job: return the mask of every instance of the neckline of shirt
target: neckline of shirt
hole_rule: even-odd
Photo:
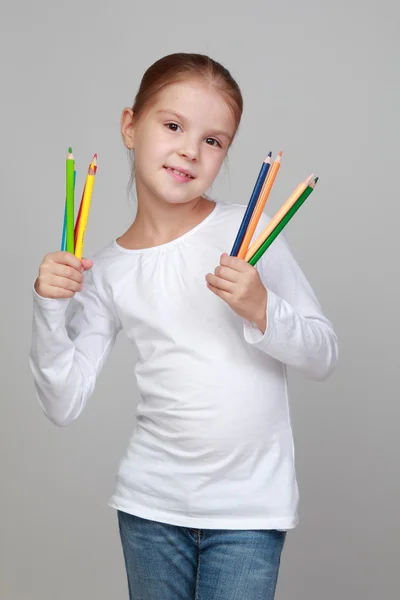
[[[195,233],[213,219],[219,210],[221,205],[221,202],[213,200],[215,206],[209,215],[203,219],[200,223],[182,235],[170,241],[163,244],[158,245],[145,248],[137,249],[128,249],[121,246],[117,243],[116,237],[113,241],[113,245],[116,250],[120,252],[130,254],[147,253],[152,251],[156,251],[162,249],[167,248],[180,243],[188,237]]]

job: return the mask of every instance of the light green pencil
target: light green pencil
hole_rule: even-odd
[[[75,162],[71,147],[69,147],[66,163],[66,248],[67,252],[74,254],[74,176]]]
[[[254,266],[262,256],[297,211],[315,188],[316,185],[319,178],[317,176],[308,186],[291,208],[284,216],[264,242],[251,258],[248,262],[250,265]]]

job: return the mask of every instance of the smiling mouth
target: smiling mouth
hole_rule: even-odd
[[[179,176],[184,177],[185,177],[188,179],[194,179],[194,177],[188,173],[169,167],[164,167],[165,169],[174,173]]]

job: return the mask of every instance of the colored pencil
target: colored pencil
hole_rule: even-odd
[[[65,200],[64,218],[63,225],[62,239],[61,246],[61,250],[64,251],[66,250],[66,240],[67,220],[67,200]],[[76,174],[76,170],[74,167],[74,196],[75,194]]]
[[[86,179],[85,187],[82,202],[81,212],[77,229],[75,252],[75,256],[81,259],[83,254],[84,240],[90,208],[92,194],[95,176],[95,166],[92,161],[89,167]]]
[[[248,261],[250,265],[255,265],[290,220],[314,189],[318,181],[318,176],[309,183],[307,187],[296,201],[287,211],[284,215],[252,257]]]
[[[266,227],[247,251],[245,259],[248,263],[250,259],[261,246],[281,219],[297,200],[306,189],[310,181],[314,178],[313,174],[304,181],[299,184]]]
[[[280,167],[282,152],[282,150],[272,164],[263,186],[248,227],[237,255],[240,258],[245,259],[246,254],[261,216]]]
[[[85,187],[84,187],[82,195],[78,213],[75,224],[74,237],[75,245],[76,247],[77,237],[78,227],[81,215],[82,207],[83,200],[85,191]],[[96,175],[97,169],[97,155],[96,153],[93,157],[92,163],[94,166],[94,170]]]
[[[257,179],[245,213],[236,238],[230,254],[232,256],[236,256],[242,243],[245,234],[256,205],[258,199],[263,185],[265,181],[268,172],[271,165],[271,160],[272,152],[270,152],[264,161],[262,165]]]
[[[63,225],[62,239],[61,246],[61,250],[64,251],[66,250],[66,226],[67,204],[65,200],[64,220]],[[76,175],[76,171],[74,168],[74,191],[75,193]]]
[[[66,250],[71,253],[74,253],[74,157],[72,152],[72,148],[69,148],[66,163]]]

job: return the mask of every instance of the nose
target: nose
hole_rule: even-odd
[[[193,140],[192,142],[189,140],[187,138],[181,148],[179,153],[181,157],[186,159],[190,161],[191,162],[196,162],[198,159],[199,152],[196,144]]]

